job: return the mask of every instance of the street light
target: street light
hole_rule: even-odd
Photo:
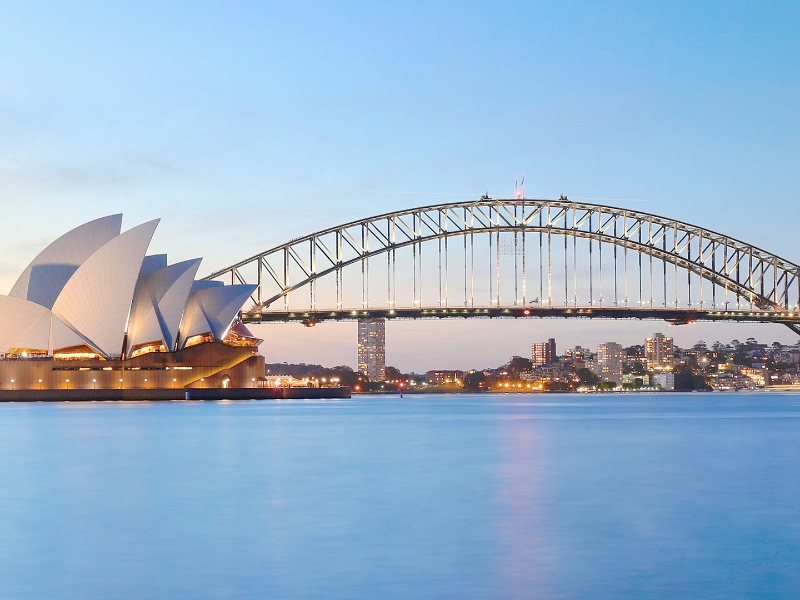
[[[13,385],[15,381],[12,377],[11,382],[11,387],[12,391],[14,389],[14,385]]]

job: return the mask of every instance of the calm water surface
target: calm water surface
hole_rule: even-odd
[[[0,406],[0,598],[707,598],[795,598],[800,596],[800,396],[772,394],[592,395],[358,397],[351,400],[273,402],[8,404]]]

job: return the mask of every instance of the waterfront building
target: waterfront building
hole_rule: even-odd
[[[740,366],[738,370],[740,374],[750,379],[756,387],[765,387],[768,373],[765,366],[758,368],[753,368],[744,366]]]
[[[551,338],[546,342],[532,344],[532,351],[531,358],[533,366],[538,366],[548,364],[554,362],[557,356],[556,351],[556,342],[554,338]]]
[[[358,372],[373,382],[384,381],[386,377],[385,356],[385,319],[358,319]]]
[[[454,384],[459,385],[462,381],[464,376],[464,372],[459,370],[432,370],[426,372],[426,382],[430,385],[439,385]]]
[[[69,231],[41,251],[25,269],[7,296],[0,296],[0,389],[64,389],[118,387],[251,387],[263,379],[263,357],[257,356],[258,340],[235,318],[256,285],[225,285],[221,282],[194,280],[201,258],[169,265],[165,254],[147,255],[148,246],[160,220],[153,220],[121,233],[122,214],[99,218]]]
[[[592,366],[596,374],[604,381],[614,382],[618,385],[622,385],[623,375],[623,369],[625,361],[625,352],[623,348],[619,343],[613,342],[608,342],[598,346],[596,355],[592,363]]]
[[[660,370],[669,369],[673,368],[674,350],[673,338],[666,337],[661,333],[656,333],[651,337],[646,338],[645,347],[645,354],[649,368],[653,370]]]
[[[663,390],[675,390],[674,373],[670,371],[660,371],[652,374],[652,382],[654,386],[659,386]]]
[[[622,381],[623,385],[636,385],[637,383],[641,386],[645,386],[645,387],[650,385],[650,378],[648,374],[627,373],[623,375]]]
[[[756,385],[751,378],[739,373],[727,372],[713,375],[710,380],[710,384],[713,389],[719,391],[726,391],[746,389],[755,389]]]

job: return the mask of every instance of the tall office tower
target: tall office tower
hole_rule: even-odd
[[[551,338],[546,342],[532,344],[532,351],[531,358],[533,366],[538,366],[551,363],[555,361],[557,356],[556,351],[556,342],[554,338]]]
[[[645,349],[645,353],[649,369],[670,369],[673,365],[674,349],[673,338],[666,337],[661,333],[656,333],[651,337],[646,338]]]
[[[367,376],[371,382],[385,381],[385,319],[358,319],[358,370],[360,374]]]
[[[598,346],[594,364],[597,375],[604,381],[612,381],[620,385],[622,384],[623,369],[625,358],[625,352],[623,348],[619,343],[613,342],[608,342]]]

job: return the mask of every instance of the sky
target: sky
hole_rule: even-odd
[[[570,197],[652,212],[720,231],[798,263],[800,257],[796,224],[800,150],[800,4],[789,2],[407,2],[394,4],[369,2],[4,2],[0,28],[0,293],[7,293],[19,273],[45,245],[72,227],[106,214],[124,212],[126,229],[151,218],[163,218],[150,248],[176,261],[203,256],[202,275],[313,231],[374,214],[442,201],[511,196],[515,179],[525,176],[527,197]],[[561,348],[613,340],[632,345],[657,330],[674,335],[678,344],[752,337],[765,341],[797,342],[790,330],[776,325],[702,324],[672,328],[661,322],[541,321],[392,322],[387,327],[387,362],[406,370],[497,366],[513,355],[528,355],[531,343],[555,336]],[[257,327],[267,361],[356,365],[356,325],[347,323],[304,328],[289,324]]]

